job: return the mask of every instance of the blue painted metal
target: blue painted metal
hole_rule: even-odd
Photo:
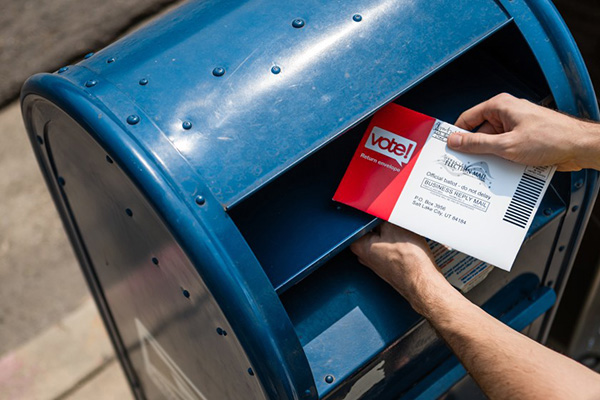
[[[592,84],[588,74],[586,66],[573,38],[562,18],[551,1],[527,0],[522,1],[498,0],[512,17],[528,42],[541,67],[548,82],[554,98],[559,109],[570,114],[598,120],[600,115]]]
[[[292,22],[292,26],[295,28],[299,28],[297,29],[304,27],[305,23],[306,22],[302,19],[298,18],[299,19],[294,19]]]
[[[29,79],[21,92],[24,118],[36,156],[136,396],[154,398],[165,395],[156,384],[156,371],[149,370],[142,346],[160,346],[178,367],[187,391],[204,390],[209,398],[342,399],[365,385],[359,379],[383,366],[386,378],[364,392],[368,398],[388,398],[407,391],[448,359],[449,352],[401,297],[357,262],[345,247],[379,222],[374,218],[331,202],[331,197],[371,114],[391,100],[451,122],[466,108],[504,90],[539,103],[554,101],[563,110],[597,119],[598,111],[585,68],[570,36],[549,2],[466,0],[432,3],[424,1],[350,0],[341,10],[336,2],[252,0],[237,2],[224,0],[213,2],[192,1],[75,65]],[[518,296],[534,295],[541,282],[552,280],[560,295],[578,239],[575,233],[585,225],[597,187],[597,173],[557,174],[511,274],[495,271],[468,296],[476,303],[494,304],[489,298],[521,275],[534,276]],[[514,308],[500,302],[494,316]],[[447,377],[432,385],[447,385]],[[173,363],[162,361],[162,371]],[[564,212],[576,204],[577,212]]]
[[[344,252],[333,259],[324,267],[311,274],[300,284],[289,289],[281,298],[291,318],[299,338],[310,364],[320,396],[326,396],[338,383],[343,382],[363,364],[379,354],[399,337],[407,332],[421,319],[404,299],[388,285],[358,263],[355,257],[348,252]],[[327,383],[324,378],[329,375],[335,376],[336,380],[333,385]]]
[[[295,3],[271,1],[224,1],[217,3],[193,1],[183,5],[171,16],[159,20],[106,48],[79,64],[109,81],[139,104],[193,168],[197,171],[213,194],[222,204],[229,207],[255,190],[395,97],[409,86],[433,71],[508,21],[506,14],[494,2],[487,0],[454,1],[450,7],[430,7],[426,1],[400,2],[388,0],[353,0],[344,4],[345,13],[340,11],[339,4],[313,0]],[[194,124],[201,147],[191,144],[188,134],[174,127],[186,119]],[[142,90],[136,84],[142,75],[153,79],[152,90]],[[296,14],[307,23],[302,29],[293,29],[291,22]],[[282,72],[275,77],[269,70],[275,61]],[[358,10],[364,19],[359,24],[351,19]],[[106,69],[105,57],[112,57],[117,60]],[[210,74],[220,67],[218,80]],[[165,93],[178,93],[165,101]]]
[[[557,192],[557,188],[555,186],[551,185],[544,197],[542,206],[538,210],[535,216],[528,232],[525,240],[527,240],[544,228],[549,222],[563,217],[566,212],[566,205],[564,201]]]
[[[160,217],[174,237],[164,236],[162,245],[149,250],[144,243],[128,243],[132,251],[155,251],[172,246],[182,246],[192,265],[188,271],[196,282],[200,278],[210,289],[210,298],[214,297],[249,358],[268,397],[297,398],[307,390],[314,392],[311,375],[290,323],[267,279],[229,218],[198,177],[181,158],[164,136],[143,118],[133,135],[122,134],[128,130],[125,118],[133,112],[143,115],[140,110],[109,85],[97,86],[97,96],[102,97],[102,102],[84,93],[70,82],[52,75],[40,75],[28,81],[23,92],[23,108],[28,131],[46,135],[48,128],[57,122],[72,124],[65,128],[65,132],[76,130],[79,124],[102,148],[102,160],[107,153],[150,204],[142,206],[160,210]],[[49,157],[51,146],[46,147],[35,152],[46,179],[94,293],[101,308],[123,362],[128,364],[128,343],[121,343],[126,331],[112,315],[120,308],[109,303],[110,295],[98,279],[106,272],[101,267],[106,261],[91,258],[87,247],[96,241],[85,242],[80,236],[78,225],[86,215],[73,214],[62,191],[56,185],[56,173]],[[129,376],[131,384],[151,392],[157,389],[146,380],[145,385],[136,376],[143,375],[146,367],[138,362],[128,365],[127,370],[136,372]],[[156,302],[160,297],[158,292],[152,292],[138,300],[120,297],[112,300],[121,303],[144,301],[137,309],[161,307]],[[163,164],[148,157],[147,149],[139,148],[140,138],[154,151],[161,153],[161,161],[178,170],[179,183],[175,183]],[[192,338],[173,337],[160,340],[163,347],[194,342]],[[116,205],[118,214],[125,215],[126,202],[109,194]],[[130,193],[125,188],[109,186],[101,181],[106,193]],[[223,374],[216,382],[223,387],[230,387],[231,374]],[[76,149],[73,154],[83,154],[94,160],[98,155],[87,149]],[[66,114],[52,111],[55,105],[68,112],[77,124],[70,122]],[[164,286],[165,297],[172,291],[181,294],[181,287]],[[197,194],[202,192],[207,202],[200,208],[196,203]],[[137,264],[122,263],[123,273],[128,275],[128,268],[135,268]],[[200,317],[194,322],[194,326],[206,326],[207,322]],[[94,180],[78,186],[94,190]],[[110,111],[105,107],[106,103],[121,105]],[[111,222],[110,214],[98,221]],[[88,71],[73,66],[85,76]],[[97,201],[106,197],[98,193]],[[102,207],[103,212],[110,213],[110,209]],[[117,245],[112,251],[121,251]],[[149,253],[144,258],[149,259],[153,254]],[[183,281],[183,287],[190,283]],[[136,317],[134,312],[129,319]]]

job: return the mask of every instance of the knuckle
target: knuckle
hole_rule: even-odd
[[[467,134],[463,136],[464,145],[463,146],[465,149],[470,150],[476,149],[481,146],[481,136],[482,135],[473,133],[474,134]]]
[[[455,125],[457,125],[469,130],[473,129],[474,127],[471,126],[467,120],[467,112],[462,112],[459,116]]]
[[[500,93],[494,97],[491,101],[493,101],[491,105],[493,109],[500,111],[505,111],[509,109],[514,103],[514,102],[520,100],[507,93]]]
[[[506,158],[511,158],[514,154],[515,147],[515,143],[514,138],[510,135],[502,136],[498,137],[497,143],[497,147],[499,155]]]
[[[513,96],[506,92],[501,92],[498,96],[503,99],[509,99],[513,97]]]
[[[503,92],[494,97],[500,104],[504,104],[511,101],[515,99],[513,96],[505,92]]]
[[[355,254],[359,256],[363,254],[363,250],[362,239],[358,239],[360,240],[356,241],[350,245],[350,250]]]

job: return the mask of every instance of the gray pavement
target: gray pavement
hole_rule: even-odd
[[[2,196],[0,203],[0,305],[0,355],[30,339],[45,328],[75,309],[86,295],[88,291],[55,208],[37,165],[22,122],[19,105],[15,102],[0,112],[0,192]]]
[[[90,52],[106,46],[133,25],[155,14],[176,0],[3,0],[1,4],[0,21],[0,106],[16,98],[23,81],[32,74],[42,71],[52,71]]]
[[[0,400],[61,400],[84,399],[112,399],[127,400],[133,397],[120,366],[115,359],[114,353],[100,317],[92,300],[88,297],[76,310],[57,322],[28,342],[14,349],[0,357]]]

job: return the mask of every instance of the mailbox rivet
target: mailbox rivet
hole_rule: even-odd
[[[189,121],[185,121],[182,123],[182,127],[184,130],[188,130],[192,128],[192,123]]]
[[[279,74],[281,72],[281,68],[279,66],[275,65],[273,67],[272,65],[271,72],[274,74]]]
[[[184,289],[182,289],[182,294],[185,296],[183,297],[190,298],[190,294],[188,290]]]
[[[148,80],[147,78],[143,78],[139,80],[139,85],[140,85],[144,86],[148,84]]]
[[[59,74],[65,72],[69,69],[68,67],[64,66],[65,67],[61,67],[58,71]]]
[[[574,185],[577,189],[581,188],[583,186],[583,182],[582,180],[578,180]]]
[[[113,161],[111,157],[107,155],[106,156],[106,161],[111,164],[113,163]]]
[[[564,251],[565,247],[566,246],[561,246],[558,248],[559,252],[560,252]]]
[[[325,382],[329,384],[333,383],[334,381],[334,377],[331,375],[326,375],[325,378]]]
[[[303,19],[297,18],[292,21],[292,26],[295,28],[301,28],[305,26],[305,22]]]
[[[111,58],[107,59],[107,63],[109,63],[109,64],[114,62],[115,60],[114,56],[113,58],[112,56]]]
[[[131,125],[133,125],[137,124],[140,120],[139,116],[132,114],[127,117],[127,123]]]
[[[64,178],[62,177],[58,177],[58,182],[61,186],[65,186],[66,183]]]
[[[43,143],[43,138],[41,136],[37,135],[36,137],[37,141],[40,145],[43,145],[44,141]]]
[[[95,86],[98,82],[96,80],[92,79],[93,80],[87,80],[89,81],[85,82],[85,86],[89,88],[90,87],[91,87]]]
[[[312,393],[313,392],[309,389],[307,389],[304,391],[304,395],[302,395],[306,398],[311,397]]]
[[[356,15],[352,15],[354,16],[352,17],[355,22],[359,22],[362,21],[362,16],[359,14],[354,14]]]
[[[94,55],[94,53],[92,52],[89,53],[84,56],[84,59],[88,59]]]
[[[125,211],[128,216],[131,217],[133,216],[133,213],[131,209],[127,208]]]
[[[572,207],[572,212],[576,212],[579,208],[580,207],[576,205]]]
[[[543,214],[546,216],[550,216],[552,213],[552,209],[550,208],[546,208],[545,210],[544,208]]]
[[[254,376],[254,370],[253,372],[252,368],[248,368],[248,373],[250,376]]]
[[[204,197],[200,195],[198,195],[195,200],[196,203],[201,206],[205,204],[206,201]]]
[[[212,74],[217,77],[223,76],[225,73],[225,69],[221,67],[217,67],[213,69]]]
[[[159,261],[156,257],[152,257],[152,259],[151,259],[153,264],[156,265],[160,264],[159,263]]]

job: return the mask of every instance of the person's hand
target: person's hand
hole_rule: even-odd
[[[456,150],[469,153],[493,154],[518,163],[537,166],[557,165],[559,171],[575,171],[588,167],[594,167],[599,154],[592,149],[600,137],[598,133],[597,125],[574,118],[534,104],[526,100],[516,98],[508,94],[502,93],[464,112],[454,124],[458,127],[469,131],[481,126],[476,133],[454,133],[449,136],[447,142],[449,147]]]
[[[422,313],[427,302],[431,301],[432,296],[440,294],[449,289],[454,290],[439,271],[433,259],[430,249],[423,238],[413,233],[389,223],[385,222],[373,232],[367,234],[352,244],[350,248],[358,257],[359,262],[367,266],[404,296],[411,304],[416,311]]]

